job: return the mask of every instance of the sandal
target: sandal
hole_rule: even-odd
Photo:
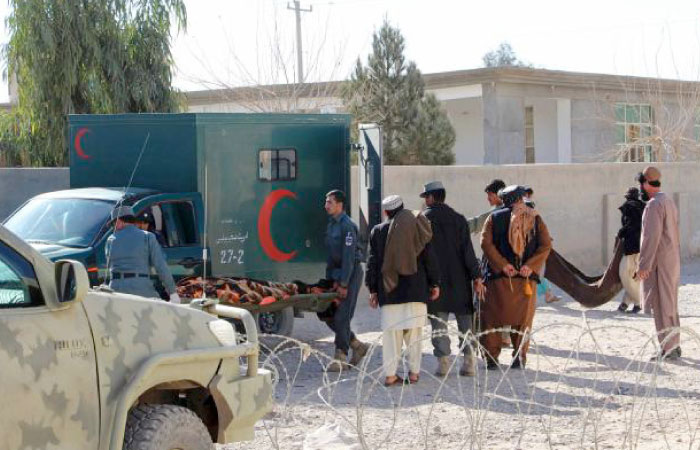
[[[553,294],[549,296],[545,296],[545,302],[549,304],[549,303],[553,303],[558,302],[562,300],[562,297],[555,295],[554,296]]]
[[[396,376],[396,378],[392,381],[387,382],[385,379],[384,386],[387,387],[398,385],[402,385],[406,383],[406,380],[398,376]]]
[[[420,378],[420,375],[418,374],[414,374],[409,372],[408,383],[409,384],[414,384],[418,382]]]

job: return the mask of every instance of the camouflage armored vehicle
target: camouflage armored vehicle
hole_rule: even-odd
[[[270,373],[258,368],[257,332],[253,318],[245,311],[225,306],[204,304],[178,305],[107,291],[90,290],[87,271],[81,263],[64,259],[54,263],[0,225],[0,396],[5,411],[0,416],[0,449],[48,450],[167,449],[196,450],[213,449],[213,442],[222,443],[253,438],[254,423],[271,409],[272,389]],[[233,326],[213,315],[241,319],[246,327],[247,341],[239,344]]]

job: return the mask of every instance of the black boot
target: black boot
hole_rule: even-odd
[[[673,360],[681,358],[682,354],[681,349],[680,347],[677,347],[672,350],[664,355],[665,359]]]
[[[485,357],[487,365],[487,370],[498,370],[500,366],[499,366],[498,362],[489,355],[487,354]]]
[[[628,305],[626,303],[622,302],[617,309],[617,311],[621,312],[625,312],[628,308]]]
[[[682,354],[680,347],[677,347],[672,350],[668,352],[662,351],[655,356],[651,358],[651,361],[674,360],[681,358]]]
[[[629,314],[636,314],[640,312],[641,310],[640,306],[636,305],[634,305],[632,309],[633,310],[628,311]]]

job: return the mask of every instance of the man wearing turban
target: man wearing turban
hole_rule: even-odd
[[[512,368],[521,368],[525,365],[529,342],[526,337],[532,326],[536,303],[536,287],[545,262],[551,249],[551,239],[546,225],[536,210],[526,205],[523,200],[524,190],[521,186],[508,186],[499,192],[505,207],[492,213],[485,223],[481,238],[481,246],[487,261],[485,269],[485,276],[487,288],[485,301],[481,307],[481,330],[486,331],[507,326],[511,326],[511,337],[513,352]],[[492,371],[498,368],[498,358],[501,350],[502,340],[500,334],[495,332],[488,332],[482,336],[481,341],[486,350],[487,368]]]

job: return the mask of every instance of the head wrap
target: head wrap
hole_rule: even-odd
[[[389,195],[383,199],[382,204],[382,209],[385,211],[392,211],[402,206],[403,202],[402,198],[398,195]]]
[[[631,187],[627,189],[627,191],[624,196],[626,200],[635,200],[639,199],[639,197],[640,193],[638,188],[634,187]]]
[[[506,207],[509,207],[515,203],[524,196],[525,192],[524,187],[517,185],[511,185],[501,189],[498,193],[498,195],[501,199]]]

